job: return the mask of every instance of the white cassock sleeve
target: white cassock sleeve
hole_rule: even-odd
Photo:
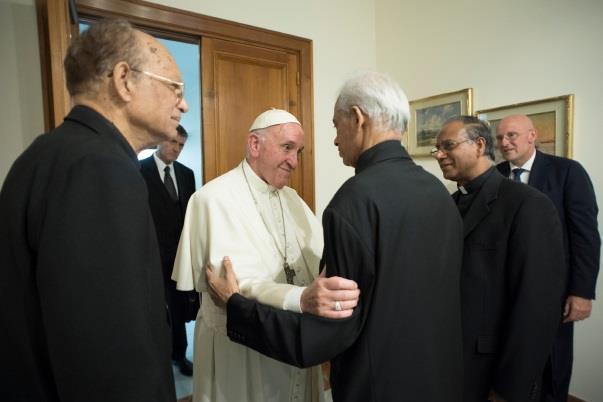
[[[205,245],[203,241],[207,237],[198,232],[204,228],[198,223],[206,220],[202,218],[203,212],[199,206],[198,191],[190,197],[188,204],[184,223],[180,238],[171,278],[177,283],[176,288],[183,291],[189,291],[194,289],[198,292],[206,291],[205,285],[198,282],[204,265],[204,256]]]
[[[176,281],[178,290],[195,290],[206,293],[207,289],[203,268],[209,261],[220,274],[223,256],[229,256],[233,264],[233,268],[237,277],[242,295],[277,308],[299,311],[299,298],[301,291],[297,286],[275,282],[275,278],[282,269],[282,262],[272,249],[272,239],[262,235],[265,231],[260,220],[251,219],[257,215],[253,200],[241,200],[244,196],[231,194],[231,186],[226,189],[208,184],[192,196],[189,202],[171,279]],[[317,276],[318,264],[322,250],[322,232],[317,220],[303,202],[298,200],[304,206],[295,205],[299,212],[291,211],[297,215],[295,220],[305,220],[306,231],[317,231],[315,240],[312,233],[306,233],[305,238],[310,241],[303,246],[305,255],[310,255],[308,263],[313,277]],[[295,294],[296,301],[292,302],[288,294]],[[211,299],[205,298],[203,303]]]

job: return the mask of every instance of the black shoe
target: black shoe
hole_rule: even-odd
[[[182,374],[189,377],[193,375],[193,365],[191,361],[185,358],[178,360],[174,360],[173,362],[178,368],[181,374]]]

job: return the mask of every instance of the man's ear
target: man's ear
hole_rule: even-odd
[[[257,158],[259,154],[259,150],[261,145],[260,143],[261,141],[257,133],[252,132],[248,135],[247,139],[247,143],[250,154],[252,157]]]
[[[535,143],[537,138],[537,130],[535,129],[530,129],[528,133],[528,140],[530,144]]]
[[[364,126],[366,124],[367,120],[361,109],[357,106],[353,105],[351,109],[352,109],[351,118],[352,118],[354,123],[357,124],[357,127],[360,128]]]
[[[119,62],[114,66],[110,77],[111,83],[115,89],[116,94],[120,97],[123,101],[128,102],[132,100],[134,91],[135,91],[136,87],[133,77],[133,71],[126,62]]]
[[[486,154],[486,140],[482,137],[478,137],[474,142],[477,144],[478,148],[478,156],[485,156]]]

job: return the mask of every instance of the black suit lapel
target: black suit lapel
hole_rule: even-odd
[[[149,184],[156,188],[161,196],[165,202],[172,202],[169,194],[161,177],[156,163],[153,156],[152,156],[142,161],[141,165],[141,169],[146,171],[145,176],[150,180]]]
[[[548,172],[547,174],[549,162],[547,157],[542,153],[536,150],[536,155],[533,163],[528,182],[529,185],[539,190],[544,192],[547,182]]]
[[[493,171],[484,183],[463,219],[464,227],[464,237],[466,238],[476,227],[490,212],[490,204],[497,198],[499,185],[503,178],[498,172]]]
[[[176,183],[178,190],[178,199],[183,212],[186,208],[184,189],[186,188],[185,183],[185,177],[183,174],[183,170],[179,163],[175,161],[173,164],[175,174],[177,183]]]
[[[157,184],[157,181],[161,181],[159,174],[158,169],[154,160],[153,156],[145,159],[141,161],[141,170],[146,178],[152,180],[153,184]]]
[[[510,163],[506,161],[505,161],[498,164],[497,167],[498,170],[503,176],[508,178],[510,174]]]

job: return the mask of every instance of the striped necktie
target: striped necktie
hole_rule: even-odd
[[[526,170],[522,168],[515,168],[512,170],[513,176],[513,180],[517,182],[522,182],[521,179],[521,174]]]

